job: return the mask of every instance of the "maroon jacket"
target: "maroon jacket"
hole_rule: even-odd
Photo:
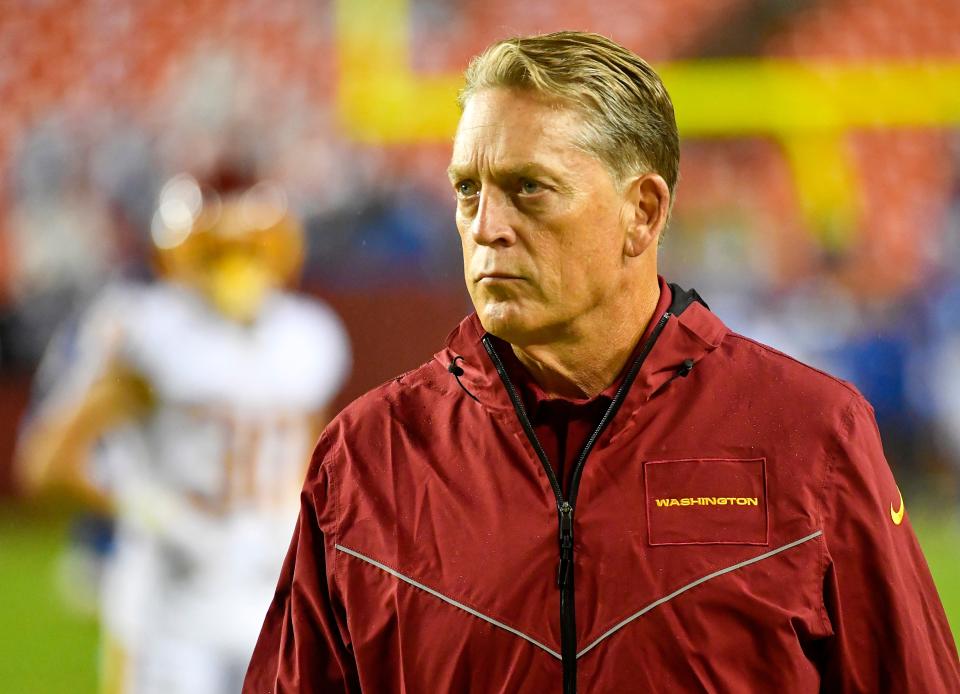
[[[321,436],[304,489],[299,523],[245,681],[244,692],[573,692],[691,691],[868,692],[960,692],[960,665],[943,611],[884,456],[871,408],[849,385],[730,331],[692,294],[674,288],[672,307],[655,321],[563,496],[549,462],[542,460],[515,388],[475,315],[465,319],[432,361],[368,393],[346,409]]]

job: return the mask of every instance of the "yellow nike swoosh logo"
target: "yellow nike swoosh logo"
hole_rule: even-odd
[[[902,493],[898,492],[900,497],[899,504],[899,510],[895,511],[892,502],[890,506],[890,515],[894,524],[898,526],[902,523],[905,511],[905,506],[903,502]]]

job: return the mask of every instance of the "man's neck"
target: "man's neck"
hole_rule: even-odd
[[[619,375],[650,322],[659,299],[659,285],[655,284],[633,297],[633,301],[615,311],[608,310],[581,317],[569,331],[565,339],[547,344],[512,346],[515,355],[548,396],[580,399],[594,397],[609,387]]]

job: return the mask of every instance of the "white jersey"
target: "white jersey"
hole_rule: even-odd
[[[105,581],[104,615],[107,629],[129,648],[159,648],[148,643],[154,635],[169,643],[199,642],[244,659],[249,657],[271,598],[299,508],[299,494],[316,434],[316,416],[338,392],[351,365],[345,331],[333,312],[317,301],[282,293],[269,297],[255,323],[247,326],[226,320],[189,288],[167,283],[116,286],[106,291],[81,324],[70,369],[47,402],[57,408],[82,395],[110,363],[120,362],[142,377],[151,388],[154,405],[148,417],[105,436],[95,461],[94,477],[117,503],[118,547]]]

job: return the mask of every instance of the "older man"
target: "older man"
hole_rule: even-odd
[[[402,692],[859,691],[960,691],[956,650],[939,601],[883,453],[869,404],[850,386],[728,330],[697,296],[657,278],[657,255],[678,175],[678,140],[672,105],[657,75],[638,56],[596,34],[564,33],[497,42],[470,64],[449,174],[455,194],[467,285],[476,308],[432,361],[360,398],[333,422],[320,439],[304,490],[299,524],[246,681],[246,692],[339,691]]]

